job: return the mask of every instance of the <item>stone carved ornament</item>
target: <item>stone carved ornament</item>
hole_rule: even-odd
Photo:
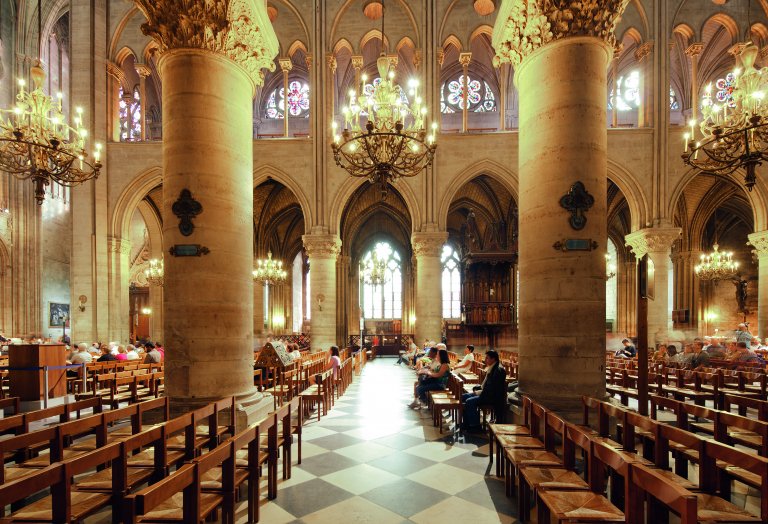
[[[278,41],[271,24],[265,23],[266,11],[257,19],[248,3],[243,0],[135,0],[137,6],[144,14],[148,21],[142,25],[142,31],[157,42],[161,53],[169,49],[186,48],[202,49],[223,54],[239,64],[246,70],[256,86],[262,85],[264,77],[262,69],[266,68],[272,71],[276,68],[273,60],[278,52]]]
[[[764,231],[752,233],[747,236],[749,240],[748,244],[755,248],[753,251],[758,257],[768,255],[768,232]]]
[[[630,247],[636,258],[642,258],[646,253],[670,251],[672,245],[679,237],[682,229],[674,226],[669,228],[654,228],[641,230],[631,233],[625,237],[626,245]]]
[[[443,247],[447,239],[447,233],[424,233],[420,234],[414,234],[412,237],[412,242],[413,254],[417,257],[426,256],[439,257],[442,251]]]
[[[517,67],[526,56],[541,47],[555,40],[573,36],[592,36],[602,39],[612,48],[615,44],[615,27],[629,0],[506,0],[500,10],[493,32],[493,45],[497,53],[494,59],[494,66],[508,62]]]
[[[302,238],[305,250],[310,258],[314,257],[319,258],[329,258],[336,259],[340,252],[341,248],[341,241],[336,235],[304,235]]]

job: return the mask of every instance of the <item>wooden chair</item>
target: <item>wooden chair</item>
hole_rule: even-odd
[[[523,395],[522,402],[522,411],[523,417],[522,424],[489,424],[489,462],[493,462],[494,458],[494,445],[496,448],[496,476],[501,477],[502,473],[503,448],[498,438],[499,435],[517,435],[530,436],[531,432],[530,427],[530,415],[532,400],[528,397]]]
[[[699,521],[697,517],[697,499],[695,495],[684,488],[670,481],[661,475],[659,470],[652,469],[639,464],[630,464],[628,482],[630,486],[627,504],[627,523],[640,524],[645,523],[644,500],[648,499],[656,501],[677,514],[680,519],[680,524],[697,524]],[[660,522],[648,519],[648,522]]]

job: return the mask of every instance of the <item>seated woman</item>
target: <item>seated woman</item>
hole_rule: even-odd
[[[406,365],[410,365],[412,360],[416,355],[418,348],[414,342],[412,338],[405,338],[405,344],[407,345],[408,349],[399,354],[399,358],[395,365],[399,365],[404,362]]]
[[[338,378],[339,369],[341,363],[339,355],[339,348],[336,346],[331,346],[330,351],[330,355],[326,370],[333,370],[333,377],[334,379]]]
[[[416,391],[418,398],[408,406],[414,409],[420,409],[419,405],[419,401],[426,406],[427,400],[427,391],[441,390],[445,389],[450,373],[450,361],[448,353],[446,349],[440,349],[437,358],[429,368],[425,367],[419,370],[419,374],[425,377],[421,382]]]

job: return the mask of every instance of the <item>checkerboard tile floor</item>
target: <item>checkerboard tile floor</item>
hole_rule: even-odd
[[[448,430],[441,434],[433,427],[429,411],[413,411],[407,407],[413,396],[414,373],[405,367],[393,366],[393,359],[378,359],[368,363],[342,398],[337,401],[327,418],[307,420],[302,435],[302,465],[295,465],[296,449],[291,479],[283,481],[280,475],[277,499],[266,502],[266,493],[262,495],[261,522],[272,524],[289,523],[338,523],[342,518],[344,522],[395,523],[407,522],[424,523],[445,522],[514,523],[514,502],[504,495],[503,481],[495,477],[488,461],[488,441],[482,434],[456,440]],[[238,506],[237,523],[247,523],[247,503]]]

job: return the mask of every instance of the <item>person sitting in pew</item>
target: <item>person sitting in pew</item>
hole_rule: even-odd
[[[498,353],[492,349],[485,352],[485,359],[486,371],[483,383],[471,393],[467,393],[462,396],[464,407],[462,429],[473,431],[480,429],[480,406],[493,406],[496,413],[502,413],[506,406],[507,397],[506,378],[506,370],[500,364]],[[497,423],[502,421],[497,419]]]
[[[737,342],[736,347],[736,351],[732,357],[732,361],[740,363],[753,362],[760,362],[761,360],[759,356],[754,352],[749,350],[745,342]]]
[[[474,353],[475,349],[474,345],[470,344],[466,346],[464,356],[460,362],[454,366],[453,371],[457,373],[463,372],[467,372],[471,370],[472,362],[474,362]]]
[[[635,357],[637,351],[635,347],[630,339],[626,338],[622,340],[623,347],[617,351],[616,350],[615,356],[621,358],[631,358]]]
[[[725,358],[726,354],[726,350],[724,346],[720,342],[720,338],[712,337],[709,345],[705,349],[711,358]]]
[[[117,356],[113,355],[110,348],[106,345],[102,345],[101,350],[101,354],[97,360],[97,362],[117,361]]]

